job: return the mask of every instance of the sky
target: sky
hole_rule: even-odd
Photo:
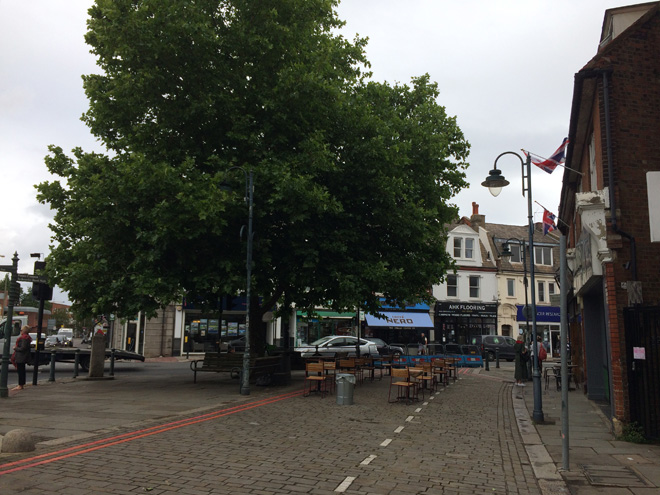
[[[527,224],[527,201],[522,195],[522,176],[519,159],[509,154],[496,163],[511,184],[496,199],[481,185],[499,153],[524,149],[541,156],[550,156],[568,133],[574,76],[596,53],[606,9],[642,2],[601,0],[343,0],[338,9],[339,17],[347,22],[342,34],[352,40],[356,34],[370,39],[366,50],[374,80],[409,85],[411,78],[427,73],[440,89],[438,101],[457,122],[471,146],[467,176],[470,186],[452,199],[462,216],[471,216],[473,201],[489,223],[520,225]],[[44,163],[48,145],[55,144],[68,152],[77,146],[87,151],[104,151],[79,118],[89,106],[82,88],[82,75],[99,71],[84,39],[88,9],[93,0],[0,0],[0,211],[0,265],[10,264],[15,251],[20,258],[18,273],[33,273],[33,253],[48,254],[51,241],[50,223],[55,213],[37,202],[34,185],[51,179]],[[550,175],[535,167],[531,178],[533,199],[556,214],[561,192],[562,168]],[[544,208],[534,203],[534,220],[540,222]],[[56,289],[53,301],[69,302],[66,294]]]

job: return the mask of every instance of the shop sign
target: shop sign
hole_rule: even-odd
[[[452,302],[438,302],[436,305],[436,316],[441,317],[482,317],[493,318],[497,317],[497,303],[474,303]]]

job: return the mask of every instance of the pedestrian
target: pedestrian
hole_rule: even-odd
[[[525,346],[521,336],[520,335],[514,345],[515,359],[514,377],[517,385],[520,386],[525,386],[524,382],[528,379],[527,372],[527,364],[529,360],[529,352]]]
[[[21,328],[20,335],[16,341],[14,349],[14,357],[13,361],[17,369],[18,377],[18,386],[17,386],[11,390],[22,390],[26,382],[26,365],[30,358],[30,344],[32,339],[29,335],[30,327],[26,325]]]
[[[543,362],[547,357],[547,352],[544,345],[542,335],[537,335],[537,341],[535,345],[531,345],[530,349],[532,360],[532,368],[534,364],[534,360],[538,351],[538,370],[540,375],[542,376],[543,368]]]
[[[428,340],[424,333],[425,332],[422,332],[419,341],[418,350],[418,354],[422,355],[426,355],[428,350]]]

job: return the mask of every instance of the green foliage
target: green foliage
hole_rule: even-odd
[[[623,425],[623,430],[621,436],[617,439],[624,441],[632,443],[647,443],[648,441],[644,434],[643,426],[636,422],[631,422]]]
[[[84,87],[91,104],[83,119],[110,152],[107,156],[75,149],[70,157],[54,146],[46,160],[49,171],[62,179],[38,185],[38,199],[57,211],[52,227],[55,244],[48,259],[49,276],[74,299],[76,315],[112,313],[125,318],[141,310],[150,313],[183,295],[210,306],[222,295],[237,293],[245,288],[245,246],[238,233],[247,220],[244,175],[229,169],[235,165],[254,172],[254,246],[253,293],[263,296],[262,314],[280,299],[306,307],[329,302],[338,310],[362,305],[362,309],[375,311],[380,293],[391,301],[412,301],[430,297],[430,286],[439,281],[452,263],[445,249],[445,225],[457,217],[457,209],[448,201],[466,185],[464,172],[469,146],[457,125],[437,103],[438,89],[427,75],[412,79],[411,86],[369,82],[364,39],[347,40],[335,32],[343,24],[336,16],[334,0],[204,0],[191,3],[179,0],[98,0],[90,10],[87,39],[103,73],[84,76]],[[222,181],[231,181],[234,194],[219,190]]]

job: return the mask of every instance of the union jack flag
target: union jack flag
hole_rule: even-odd
[[[546,159],[539,156],[536,160],[532,157],[532,163],[540,168],[546,172],[550,174],[554,171],[557,166],[565,162],[565,151],[567,146],[569,142],[568,138],[565,138],[559,148],[555,151],[551,157]],[[536,156],[531,153],[525,152],[526,154]]]
[[[550,232],[556,230],[556,226],[554,222],[555,222],[556,217],[553,213],[549,211],[544,208],[543,221],[543,227],[544,235],[546,235]]]

